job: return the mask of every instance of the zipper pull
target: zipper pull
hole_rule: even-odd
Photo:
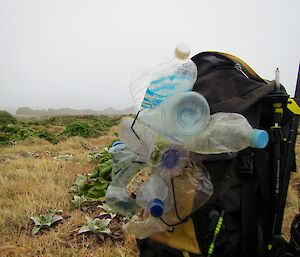
[[[240,72],[246,77],[249,79],[249,77],[242,69],[241,65],[238,63],[236,63],[234,67],[236,68],[234,69],[236,69]]]

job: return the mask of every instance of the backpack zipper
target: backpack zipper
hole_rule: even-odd
[[[197,55],[199,55],[212,54],[219,57],[226,58],[230,63],[231,61],[232,66],[220,66],[214,69],[212,69],[209,71],[203,72],[197,76],[202,75],[214,70],[228,68],[233,68],[237,70],[243,74],[246,78],[251,79],[268,84],[269,84],[269,82],[263,79],[255,73],[251,67],[246,63],[244,61],[233,55],[225,53],[213,51],[206,51],[208,52],[203,52]]]
[[[202,76],[210,73],[213,72],[220,70],[231,69],[231,70],[235,70],[239,71],[242,75],[249,79],[251,78],[243,71],[241,66],[237,63],[235,65],[231,66],[219,66],[215,68],[209,70],[198,74],[197,77],[201,77]]]
[[[234,68],[236,69],[241,73],[247,78],[249,79],[249,77],[243,70],[240,64],[241,63],[235,63]]]

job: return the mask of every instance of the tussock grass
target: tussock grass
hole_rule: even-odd
[[[137,256],[137,250],[134,238],[126,238],[125,242],[114,242],[108,239],[104,242],[96,236],[84,235],[78,236],[76,232],[86,222],[85,213],[70,208],[71,194],[71,188],[77,174],[86,174],[94,171],[96,165],[89,161],[88,154],[89,150],[101,149],[110,143],[115,137],[116,127],[112,127],[109,133],[104,137],[84,139],[80,137],[69,138],[55,145],[38,138],[32,138],[21,141],[12,146],[0,147],[0,256],[115,256]],[[49,209],[62,209],[64,220],[49,230],[44,231],[32,237],[31,232],[33,225],[30,219],[31,216],[43,213]],[[66,154],[73,156],[67,161],[61,160],[55,160],[54,157]]]

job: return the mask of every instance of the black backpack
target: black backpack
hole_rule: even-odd
[[[297,135],[299,108],[295,102],[286,92],[283,86],[276,81],[266,81],[258,76],[246,63],[232,55],[216,52],[203,52],[191,58],[198,67],[198,77],[193,90],[203,95],[210,105],[211,114],[218,112],[230,112],[239,113],[245,116],[253,127],[266,130],[269,135],[269,145],[263,149],[246,148],[235,156],[229,155],[212,155],[203,162],[210,173],[211,179],[214,186],[214,193],[208,202],[196,212],[192,214],[195,232],[201,255],[190,254],[190,256],[243,257],[270,256],[300,256],[300,217],[296,216],[292,226],[292,238],[290,243],[284,240],[281,229],[290,176],[290,172],[296,172],[295,155],[294,147]],[[147,239],[145,240],[138,240],[141,256],[183,256],[181,252]],[[296,96],[300,93],[297,89]]]

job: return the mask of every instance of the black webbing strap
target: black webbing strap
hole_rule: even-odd
[[[272,217],[273,219],[272,210],[272,194],[271,196],[272,188],[271,182],[272,180],[272,172],[270,164],[269,156],[269,152],[265,149],[256,149],[254,155],[254,160],[257,172],[257,177],[259,185],[260,199],[259,198],[262,218],[263,240],[264,240],[263,244],[265,248],[270,241],[272,233]]]
[[[257,210],[256,187],[256,175],[254,172],[254,161],[252,149],[248,148],[240,152],[238,157],[239,163],[239,167],[241,183],[241,252],[240,256],[245,257],[258,257],[258,249],[257,226]]]

